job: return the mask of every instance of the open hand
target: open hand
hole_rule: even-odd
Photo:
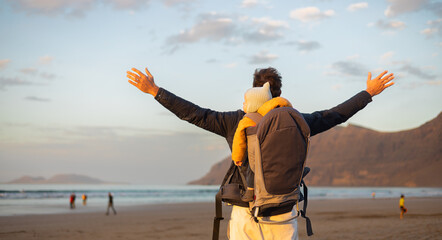
[[[372,97],[379,94],[385,89],[393,85],[394,83],[395,82],[390,82],[395,78],[392,72],[384,77],[384,75],[389,71],[385,71],[376,77],[377,78],[371,79],[372,76],[370,71],[368,74],[367,83],[367,88],[366,90]]]
[[[139,89],[143,92],[150,94],[155,97],[157,94],[159,87],[155,84],[154,79],[154,78],[148,70],[146,67],[145,70],[147,75],[143,74],[142,72],[135,68],[130,69],[134,72],[128,71],[127,72],[127,77],[130,79],[127,81]]]

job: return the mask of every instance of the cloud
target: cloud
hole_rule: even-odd
[[[405,23],[397,20],[393,20],[386,22],[382,20],[378,20],[376,23],[376,26],[382,29],[389,30],[401,30],[406,27]]]
[[[359,54],[355,54],[353,55],[347,56],[346,59],[349,60],[353,60],[361,58],[360,57],[360,55]]]
[[[98,0],[46,0],[42,1],[30,0],[8,0],[16,10],[23,11],[29,14],[34,14],[51,15],[49,16],[58,15],[83,16],[86,11],[91,9],[92,7]]]
[[[225,40],[232,36],[234,31],[236,27],[233,22],[233,19],[213,13],[206,14],[200,15],[198,22],[194,26],[189,29],[185,30],[178,34],[170,37],[167,42],[172,44],[187,43],[194,43],[204,39],[211,41],[218,41]]]
[[[54,57],[47,55],[43,56],[39,58],[39,63],[42,64],[49,64],[53,61]]]
[[[262,51],[254,55],[249,59],[249,63],[252,64],[260,64],[269,63],[278,58],[278,56],[274,54],[271,54],[266,51]]]
[[[34,75],[39,71],[35,68],[25,68],[18,70],[22,73],[29,75]]]
[[[379,58],[382,60],[387,60],[392,58],[394,54],[394,52],[392,51],[390,51],[385,53]]]
[[[227,156],[230,151],[224,140],[210,133],[186,133],[168,132],[167,134],[159,133],[153,129],[128,129],[127,134],[119,134],[118,127],[86,127],[79,129],[74,129],[74,134],[82,134],[83,137],[71,139],[69,128],[63,128],[53,129],[53,125],[45,127],[41,126],[42,136],[38,135],[17,141],[0,141],[0,151],[2,155],[0,162],[2,176],[13,169],[20,169],[20,171],[39,174],[40,166],[51,166],[49,174],[55,174],[61,172],[84,172],[94,176],[115,181],[156,184],[183,184],[204,175],[211,165]],[[170,163],[174,162],[175,167],[171,170]],[[103,164],[110,166],[109,168],[102,168]],[[33,129],[25,128],[27,133]],[[181,169],[187,169],[184,173]],[[174,147],[172,152],[170,146]],[[4,164],[9,162],[14,164]],[[146,158],[147,153],[150,157]]]
[[[218,60],[214,58],[212,58],[207,60],[206,59],[206,63],[214,63],[218,62]]]
[[[333,85],[332,84],[331,89],[335,91],[339,91],[342,87],[342,85],[340,84],[334,84],[336,85]]]
[[[130,10],[129,14],[134,14],[134,11],[148,7],[152,0],[5,0],[12,5],[15,10],[22,11],[31,14],[37,14],[49,16],[56,16],[61,15],[79,17],[83,17],[87,12],[100,5],[110,6],[117,10]],[[196,0],[161,0],[164,5],[168,7],[183,6],[196,2]]]
[[[384,12],[385,16],[390,17],[394,17],[405,13],[417,11],[423,8],[428,2],[428,0],[387,0],[390,4]]]
[[[43,78],[48,80],[52,80],[56,78],[56,75],[50,73],[42,72],[39,76]]]
[[[258,1],[256,0],[243,0],[242,4],[241,2],[241,7],[244,8],[248,8],[255,7],[258,3]]]
[[[417,77],[428,80],[433,80],[437,78],[437,76],[432,74],[429,74],[421,70],[420,68],[416,67],[413,66],[409,64],[406,64],[400,68],[400,70],[408,73]]]
[[[291,44],[296,45],[298,50],[302,52],[308,52],[321,48],[321,46],[319,42],[315,41],[310,41],[301,40],[294,42],[288,44]]]
[[[226,68],[235,68],[239,65],[238,64],[234,62],[234,63],[225,64],[223,67]]]
[[[192,44],[200,41],[215,42],[222,42],[232,44],[239,44],[252,42],[257,43],[272,41],[276,41],[284,37],[283,30],[289,28],[289,24],[284,21],[272,19],[267,17],[261,18],[240,17],[235,19],[231,17],[212,12],[212,13],[201,14],[194,25],[188,29],[182,31],[178,34],[170,36],[166,41],[166,47],[170,50],[167,52],[172,53],[180,48],[184,44]]]
[[[136,10],[146,6],[152,1],[150,0],[82,0],[7,0],[16,10],[25,12],[29,14],[37,14],[49,16],[65,15],[66,16],[82,17],[89,11],[95,7],[103,4],[112,6],[115,10]],[[183,2],[189,2],[194,0],[164,0],[164,5],[174,5]]]
[[[260,42],[269,41],[273,41],[284,37],[280,30],[289,28],[289,24],[287,22],[279,20],[274,20],[265,16],[264,18],[255,18],[251,19],[251,28],[244,26],[244,30],[241,32],[244,32],[244,38],[247,42],[249,41]],[[248,29],[249,31],[245,30]]]
[[[29,96],[24,99],[26,100],[32,101],[43,102],[50,102],[51,100],[47,98],[42,98],[34,96]]]
[[[432,12],[437,16],[441,18],[442,18],[442,2],[438,1],[440,2],[433,1],[435,2],[428,3],[424,8],[427,10]]]
[[[163,0],[163,2],[165,5],[170,7],[171,6],[181,5],[185,4],[184,5],[195,2],[195,0]]]
[[[349,5],[347,8],[348,11],[353,12],[357,11],[361,9],[368,8],[368,3],[366,2],[359,2],[361,3],[357,3]]]
[[[23,80],[18,78],[10,78],[0,77],[0,90],[4,90],[8,87],[13,86],[22,86],[33,85],[33,83],[28,81]]]
[[[141,7],[146,6],[149,4],[150,0],[106,0],[115,8],[113,9],[122,10],[136,10],[140,8]]]
[[[442,19],[436,19],[438,20],[428,21],[427,24],[429,27],[421,31],[421,34],[425,35],[428,38],[430,38],[438,34],[441,36],[442,36]]]
[[[322,11],[322,12],[316,7],[308,7],[304,8],[301,8],[293,10],[290,13],[290,18],[298,20],[302,22],[313,22],[322,20],[334,16],[335,14],[334,10],[330,10]]]
[[[438,86],[442,84],[442,80],[435,80],[433,81],[426,81],[426,84],[429,85]]]
[[[22,74],[30,75],[34,76],[38,74],[41,78],[48,80],[52,80],[56,78],[56,75],[50,73],[44,72],[39,73],[39,70],[35,68],[29,67],[31,68],[24,68],[19,70],[19,72],[24,73]]]
[[[12,61],[9,59],[1,59],[0,62],[0,69],[2,69],[6,68],[6,66]]]
[[[360,76],[365,74],[368,72],[367,68],[363,65],[357,62],[353,61],[339,61],[332,64],[332,68],[337,71],[338,74],[340,74],[348,76]]]

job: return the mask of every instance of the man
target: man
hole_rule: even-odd
[[[109,209],[112,209],[115,216],[117,214],[113,204],[113,196],[110,191],[108,194],[108,205],[106,213],[106,215],[109,215]]]
[[[164,89],[157,86],[154,81],[154,78],[146,67],[146,75],[137,69],[132,68],[132,72],[127,70],[127,75],[130,83],[145,93],[151,94],[157,101],[179,118],[206,130],[219,135],[225,138],[231,150],[233,138],[239,122],[245,114],[242,110],[227,112],[219,112],[208,109],[202,108],[186,100],[179,97]],[[309,114],[302,114],[310,128],[311,137],[346,121],[357,112],[365,107],[372,99],[372,97],[380,93],[386,88],[395,83],[391,82],[394,78],[393,74],[386,75],[387,71],[385,71],[372,80],[371,73],[368,73],[367,86],[366,90],[362,91],[343,103],[329,110],[319,111]],[[297,223],[296,219],[288,224],[266,226],[254,223],[250,216],[247,208],[237,206],[233,206],[229,228],[229,239],[298,239],[297,227]],[[261,87],[264,83],[269,82],[272,95],[273,98],[281,95],[281,77],[277,70],[273,68],[266,68],[264,69],[257,69],[254,74],[253,87]],[[296,208],[289,212],[274,216],[275,220],[279,221],[296,213]],[[284,236],[280,235],[284,232]]]

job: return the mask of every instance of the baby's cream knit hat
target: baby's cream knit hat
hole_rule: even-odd
[[[247,90],[244,96],[246,105],[245,107],[246,109],[245,110],[247,113],[251,112],[255,112],[266,102],[271,99],[272,99],[272,95],[270,89],[270,85],[267,81],[262,87],[254,87]]]

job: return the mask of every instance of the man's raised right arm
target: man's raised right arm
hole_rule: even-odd
[[[151,73],[150,73],[146,67],[146,74],[144,74],[140,71],[132,67],[132,72],[127,70],[127,77],[129,78],[129,82],[140,90],[153,96],[162,105],[181,119],[186,121],[199,127],[224,137],[227,135],[229,130],[233,128],[231,125],[236,125],[238,121],[242,118],[243,112],[239,110],[232,112],[218,112],[206,108],[202,108],[197,105],[177,96],[166,90],[157,86]]]
[[[372,79],[372,76],[370,72],[368,73],[367,82],[366,81],[367,87],[365,91],[362,91],[346,101],[328,110],[319,111],[309,114],[302,114],[309,125],[311,132],[311,136],[318,134],[346,121],[356,113],[364,108],[368,103],[372,101],[372,97],[377,95],[387,88],[393,85],[394,74],[391,73],[387,75],[387,71],[384,71],[376,77]]]

